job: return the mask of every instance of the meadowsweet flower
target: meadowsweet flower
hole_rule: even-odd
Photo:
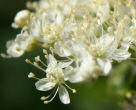
[[[113,36],[105,35],[104,35],[99,38],[97,40],[97,37],[95,42],[92,42],[92,45],[90,42],[90,47],[89,45],[88,49],[90,53],[91,54],[95,57],[99,66],[101,67],[105,74],[108,74],[111,69],[112,69],[112,64],[110,63],[114,60],[119,61],[119,62],[123,60],[125,60],[130,57],[131,54],[126,50],[124,49],[120,49],[118,48],[118,44],[116,40]]]
[[[71,65],[71,67],[67,67],[65,71],[66,71],[66,77],[64,78],[68,79],[71,83],[77,83],[86,81],[91,80],[97,79],[101,74],[102,73],[101,70],[96,64],[95,60],[90,56],[87,56],[83,59],[81,60],[83,61],[77,60],[76,65],[76,67],[72,67]]]
[[[39,56],[35,58],[35,62],[36,61],[34,64],[32,63],[28,60],[25,61],[28,63],[30,63],[43,71],[46,72],[46,77],[44,78],[40,78],[42,79],[37,78],[38,80],[35,84],[35,85],[37,89],[37,90],[42,91],[48,91],[52,89],[54,89],[52,93],[49,96],[45,97],[44,103],[48,103],[52,101],[55,97],[57,94],[58,92],[59,94],[59,95],[61,102],[65,104],[69,104],[70,102],[70,100],[68,92],[66,88],[66,87],[71,90],[72,90],[73,93],[75,93],[75,89],[71,89],[66,83],[65,81],[68,81],[64,79],[65,75],[65,68],[67,68],[70,64],[71,66],[72,61],[66,62],[60,62],[58,63],[56,59],[50,54],[49,53],[48,60],[48,65],[46,69],[42,68],[38,65],[38,62],[40,62],[45,66],[47,65],[45,64],[41,61],[41,60]],[[32,73],[30,73],[28,77],[31,78],[36,76]]]
[[[13,40],[11,40],[7,42],[7,49],[8,47],[7,52],[9,56],[17,57],[21,56],[24,52],[24,51],[19,49],[19,45]]]
[[[28,76],[30,78],[34,78],[38,80],[35,84],[36,88],[41,91],[48,91],[54,89],[49,96],[46,97],[44,96],[40,98],[45,102],[43,103],[48,103],[52,101],[58,93],[60,98],[61,102],[65,104],[69,104],[70,100],[68,92],[66,88],[68,88],[74,92],[76,91],[70,88],[66,83],[66,81],[73,83],[77,83],[84,82],[90,80],[96,79],[102,75],[108,75],[113,67],[112,62],[116,61],[119,63],[122,61],[130,59],[133,54],[130,50],[136,48],[136,12],[135,1],[131,0],[67,0],[40,0],[37,2],[27,2],[27,9],[21,11],[17,13],[12,24],[12,28],[21,28],[21,32],[16,36],[15,40],[11,40],[7,42],[7,55],[1,53],[1,56],[9,58],[14,57],[18,57],[22,56],[26,52],[33,51],[33,48],[40,47],[44,49],[43,52],[47,61],[47,65],[42,61],[39,56],[34,58],[36,60],[32,63],[27,58],[26,62],[31,64],[39,69],[45,73],[45,77],[41,78],[37,78],[35,74],[31,72]],[[34,10],[30,12],[28,9]],[[48,54],[49,51],[52,54]]]
[[[7,44],[7,55],[8,53],[7,57],[19,57],[24,54],[24,52],[32,50],[35,46],[36,45],[39,43],[31,36],[28,36],[30,35],[26,32],[22,32],[21,34],[18,34],[15,40],[8,41]]]
[[[17,28],[19,28],[23,27],[29,23],[31,13],[30,15],[30,12],[27,10],[21,10],[23,11],[18,12],[16,16],[15,15],[14,24],[13,22],[12,27]]]

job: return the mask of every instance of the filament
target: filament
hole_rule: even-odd
[[[56,96],[58,92],[59,88],[59,86],[58,86],[56,91],[52,98],[50,100],[44,101],[45,104],[50,103],[52,100],[53,102],[53,100]]]
[[[45,100],[49,99],[53,94],[55,92],[56,88],[56,86],[51,93],[47,96],[45,96]]]
[[[76,91],[77,90],[73,89],[66,84],[64,82],[64,85],[74,93],[76,93]]]
[[[44,72],[46,71],[41,67],[35,62],[34,61],[34,65],[30,60],[26,59],[26,62],[30,64]]]

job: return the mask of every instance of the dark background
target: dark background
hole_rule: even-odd
[[[42,50],[38,48],[38,50],[31,53],[26,53],[26,54],[19,58],[4,59],[0,58],[0,110],[41,110],[45,109],[54,110],[62,109],[69,110],[120,110],[122,109],[118,107],[118,98],[107,89],[107,79],[106,77],[102,77],[98,79],[98,80],[94,82],[90,82],[79,84],[73,84],[70,86],[77,89],[77,93],[73,94],[69,91],[71,98],[71,104],[67,105],[63,105],[59,100],[58,95],[52,103],[46,105],[45,106],[41,100],[40,102],[40,97],[43,95],[47,95],[47,93],[45,92],[40,92],[35,89],[35,80],[27,78],[28,73],[32,71],[37,73],[40,71],[30,65],[25,63],[25,59],[27,58],[32,59],[37,55],[41,54]],[[14,17],[19,10],[25,9],[25,5],[27,0],[0,0],[0,52],[6,52],[6,42],[11,39],[14,39],[17,33],[19,33],[19,30],[15,30],[11,28],[11,24],[14,18]]]

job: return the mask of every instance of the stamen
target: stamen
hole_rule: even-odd
[[[35,61],[37,62],[40,61],[40,56],[36,56],[38,57],[35,57]]]
[[[49,102],[48,101],[44,101],[44,104],[48,104]]]
[[[44,72],[46,71],[41,67],[39,66],[37,62],[34,62],[34,66],[36,67]],[[33,64],[33,63],[32,62],[32,64]]]
[[[64,82],[64,85],[74,93],[76,93],[76,91],[77,90],[73,89],[66,84]]]
[[[30,72],[28,76],[28,78],[32,78],[35,77],[35,74],[31,72]]]
[[[48,59],[48,55],[45,55],[45,58]]]
[[[48,55],[48,54],[47,50],[43,49],[43,53],[46,55]]]
[[[42,95],[41,100],[46,100],[50,98],[54,93],[56,90],[56,86],[51,93],[47,96],[43,96]]]
[[[35,61],[38,62],[40,62],[43,66],[47,67],[47,66],[42,60],[41,62],[40,56],[36,56],[38,57],[35,57]]]
[[[25,61],[26,63],[30,63],[32,62],[28,59],[26,59]]]
[[[43,66],[47,67],[47,66],[44,62],[40,60],[40,62]]]
[[[43,96],[42,95],[41,100],[45,101],[43,100],[46,100],[46,98],[47,97]]]
[[[46,71],[37,64],[39,63],[34,62],[34,64],[28,59],[24,60],[27,62],[25,63],[28,63],[39,69],[44,72]]]
[[[53,100],[56,96],[58,92],[59,88],[60,87],[58,87],[54,95],[50,100],[44,101],[44,104],[47,104],[51,102],[52,100],[53,102]]]
[[[1,57],[6,58],[11,58],[11,56],[4,54],[6,53],[1,53],[1,55],[0,53]]]
[[[31,72],[28,74],[28,78],[32,78],[38,80],[40,79],[36,77],[35,78],[35,74]]]

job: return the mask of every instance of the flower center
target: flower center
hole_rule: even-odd
[[[104,47],[103,47],[98,44],[93,44],[91,45],[90,45],[88,49],[91,54],[96,57],[104,57],[105,55],[105,51]]]
[[[60,84],[64,83],[64,74],[62,69],[56,68],[57,69],[53,68],[48,68],[47,72],[46,70],[47,74],[47,77],[50,79],[52,79],[50,80],[56,83]]]

